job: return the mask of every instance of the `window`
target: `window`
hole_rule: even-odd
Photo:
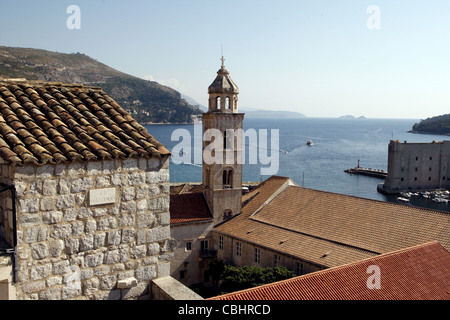
[[[279,266],[280,262],[280,256],[276,254],[274,255],[273,266],[275,267]]]
[[[234,135],[233,131],[230,130],[232,129],[225,129],[223,133],[223,149],[225,150],[229,150],[233,151]]]
[[[187,270],[181,270],[179,274],[180,276],[180,280],[186,279],[187,277]]]
[[[218,97],[216,99],[216,109],[219,110],[221,109],[221,99],[222,98]]]
[[[240,242],[236,242],[236,256],[241,256],[242,252],[242,244]]]
[[[303,273],[303,263],[297,262],[296,261],[295,269],[295,273],[298,277],[298,275],[302,275]]]
[[[218,246],[219,250],[223,250],[223,243],[224,241],[223,236],[219,236],[219,242]]]
[[[223,172],[223,189],[231,189],[232,187],[232,176],[233,172],[232,169],[225,169]]]
[[[431,181],[431,177],[428,177],[428,181]]]
[[[201,244],[201,246],[200,251],[203,252],[207,252],[208,250],[208,245],[209,247],[208,240],[202,240],[200,244]]]
[[[192,249],[192,241],[186,241],[185,250],[186,251],[191,251]]]
[[[230,98],[228,97],[226,97],[225,102],[225,109],[230,109],[230,104],[229,106]]]
[[[429,160],[432,160],[432,157],[430,157]]]
[[[224,221],[230,219],[232,216],[232,212],[231,210],[227,210],[225,211],[224,211],[223,215],[223,219]]]
[[[227,130],[225,130],[223,136],[224,141],[223,142],[223,146],[224,150],[228,148],[227,139]]]
[[[256,248],[254,250],[254,262],[256,263],[260,263],[260,258],[261,252],[260,254],[260,249]]]

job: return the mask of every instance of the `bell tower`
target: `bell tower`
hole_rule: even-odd
[[[208,112],[203,113],[202,117],[204,138],[203,145],[203,181],[205,196],[217,224],[241,212],[242,188],[242,134],[244,114],[238,112],[238,88],[231,78],[224,64],[225,59],[221,57],[222,63],[215,79],[208,89],[209,98],[208,107]]]

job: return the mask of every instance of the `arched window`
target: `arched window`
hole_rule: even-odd
[[[224,150],[227,149],[228,145],[227,144],[227,130],[225,130],[223,136],[223,146]]]
[[[223,219],[224,221],[230,219],[232,216],[232,210],[225,210],[223,214]]]
[[[206,185],[209,185],[210,181],[210,169],[208,166],[205,170],[205,181]]]
[[[232,169],[227,169],[223,170],[223,189],[228,189],[232,188],[232,173],[233,173]]]
[[[230,109],[230,98],[228,97],[226,97],[225,102],[225,108],[226,110]]]
[[[219,110],[221,109],[221,97],[217,97],[216,100],[216,109]]]

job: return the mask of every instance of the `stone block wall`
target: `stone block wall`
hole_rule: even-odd
[[[450,141],[435,142],[429,143],[410,143],[391,140],[388,149],[388,175],[383,185],[378,188],[380,192],[393,193],[398,193],[401,191],[415,191],[441,189],[450,189]]]
[[[17,192],[18,264],[18,281],[15,285],[18,299],[138,299],[149,298],[149,284],[155,278],[170,276],[170,258],[176,245],[170,235],[169,190],[169,159],[165,158],[111,160],[38,166],[29,165],[12,168],[2,168],[10,177],[3,175],[2,180],[14,183]],[[121,289],[117,287],[117,281],[134,278],[138,281],[133,287]],[[105,193],[107,198],[92,199],[91,190],[98,190],[100,194]],[[7,234],[8,217],[3,217],[3,231]]]

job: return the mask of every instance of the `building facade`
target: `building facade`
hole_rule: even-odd
[[[215,257],[214,243],[211,235],[211,231],[214,225],[214,220],[202,191],[196,191],[186,192],[173,189],[170,196],[171,236],[178,241],[171,263],[171,276],[187,286],[189,286],[201,283],[206,284],[209,282],[209,263],[210,259]]]
[[[397,140],[389,142],[388,153],[388,172],[387,177],[384,183],[378,186],[378,191],[386,193],[398,193],[404,191],[416,191],[450,189],[450,141],[426,143],[402,143]]]

